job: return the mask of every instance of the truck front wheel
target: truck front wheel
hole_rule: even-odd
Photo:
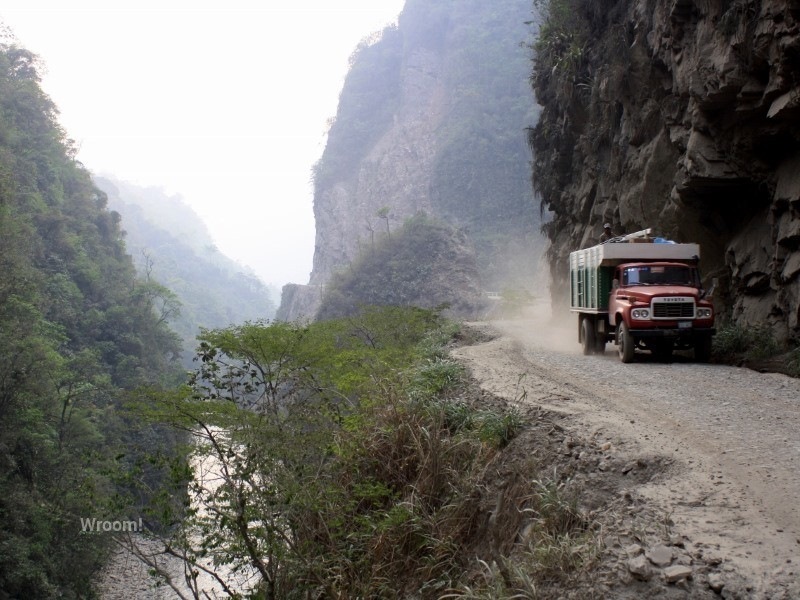
[[[702,335],[695,340],[694,351],[694,356],[696,361],[702,363],[706,363],[710,360],[712,348],[712,339],[710,335]]]
[[[620,360],[624,363],[629,363],[634,360],[635,344],[634,340],[625,322],[621,321],[618,325],[616,335]]]
[[[595,352],[595,343],[596,345],[594,326],[592,320],[588,317],[581,320],[581,337],[583,352],[584,355],[589,355]]]

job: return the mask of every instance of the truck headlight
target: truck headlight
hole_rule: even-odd
[[[650,313],[648,308],[637,308],[632,310],[632,318],[641,320],[649,318]]]
[[[711,318],[713,311],[711,308],[698,308],[697,311],[697,318],[704,319]]]

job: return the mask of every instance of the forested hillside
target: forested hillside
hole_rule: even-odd
[[[151,187],[145,188],[108,177],[95,177],[95,184],[107,194],[109,207],[120,214],[127,248],[142,278],[150,278],[167,287],[174,295],[172,306],[180,309],[173,312],[167,320],[183,339],[184,356],[187,361],[192,357],[199,328],[220,328],[250,320],[271,319],[275,311],[275,303],[269,289],[255,276],[220,252],[215,246],[206,226],[197,215],[180,197],[167,195],[162,189]]]
[[[94,186],[87,170],[75,160],[75,150],[57,122],[57,109],[40,88],[36,57],[22,48],[0,45],[0,598],[86,598],[91,574],[104,557],[103,537],[80,535],[80,518],[130,518],[137,509],[128,494],[144,476],[152,485],[158,470],[138,464],[137,444],[155,452],[165,439],[151,428],[142,430],[121,411],[123,391],[173,380],[180,343],[163,318],[165,289],[156,283],[138,277],[119,228],[120,216],[106,208],[106,195]]]

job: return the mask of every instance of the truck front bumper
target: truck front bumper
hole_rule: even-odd
[[[673,328],[651,329],[629,329],[630,335],[635,339],[658,338],[693,338],[703,336],[710,336],[716,333],[715,327],[709,328]]]

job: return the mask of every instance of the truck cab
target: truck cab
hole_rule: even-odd
[[[698,268],[700,248],[697,244],[662,243],[650,236],[650,229],[570,253],[571,311],[578,314],[578,337],[585,355],[604,351],[607,342],[616,343],[621,361],[628,363],[634,360],[636,349],[644,350],[662,358],[670,356],[675,349],[693,349],[696,361],[707,362],[710,356],[712,336],[715,332],[713,305],[702,285]]]
[[[711,348],[711,337],[714,332],[714,314],[713,305],[706,297],[696,265],[679,262],[658,261],[621,264],[616,267],[608,304],[609,327],[614,333],[614,339],[623,362],[631,362],[636,348],[645,349],[662,358],[670,356],[675,349],[694,349],[696,361],[708,362]]]

